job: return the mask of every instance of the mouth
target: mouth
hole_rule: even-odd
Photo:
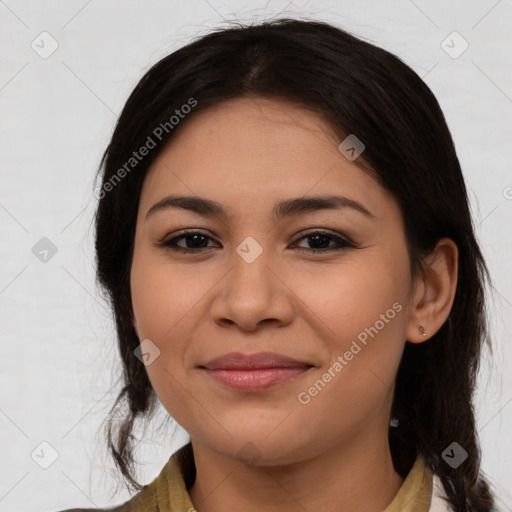
[[[275,386],[281,383],[292,381],[300,377],[310,370],[314,365],[281,355],[267,352],[263,353],[251,354],[233,353],[227,354],[198,367],[216,381],[229,388],[241,391],[261,391]]]

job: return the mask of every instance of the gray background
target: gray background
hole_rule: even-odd
[[[483,448],[483,468],[497,489],[501,510],[512,510],[512,440],[512,390],[510,334],[512,311],[512,273],[508,264],[512,256],[512,191],[511,156],[512,73],[511,66],[512,1],[508,0],[456,1],[397,0],[391,1],[261,1],[257,2],[210,0],[174,1],[79,0],[37,1],[0,0],[0,238],[0,455],[0,511],[51,511],[71,507],[105,506],[125,502],[131,495],[123,488],[110,500],[117,478],[98,429],[120,388],[113,323],[94,283],[93,232],[91,222],[96,203],[92,179],[117,117],[130,91],[148,68],[165,55],[212,28],[226,25],[226,20],[261,20],[285,15],[330,21],[398,55],[424,79],[438,99],[453,133],[471,199],[476,230],[496,286],[495,300],[490,303],[494,353],[492,363],[484,358],[476,402],[478,426]],[[173,451],[188,439],[181,429],[173,441],[169,431],[157,431],[158,418],[138,446],[139,480],[147,484],[157,475]],[[37,257],[31,249],[46,236],[58,251]],[[52,462],[52,453],[58,456],[46,470],[40,466]]]

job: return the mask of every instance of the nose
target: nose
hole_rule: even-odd
[[[245,331],[256,331],[261,324],[272,324],[276,327],[282,327],[292,321],[294,312],[294,297],[290,285],[286,283],[284,273],[280,270],[281,266],[275,261],[271,261],[270,251],[263,250],[255,259],[245,258],[235,251],[232,257],[232,267],[221,281],[211,306],[211,314],[215,322],[223,326],[234,325]]]

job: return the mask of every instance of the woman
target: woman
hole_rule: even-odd
[[[103,174],[96,220],[97,277],[112,301],[126,382],[109,417],[108,441],[113,456],[126,481],[140,492],[115,511],[221,511],[372,510],[389,512],[492,511],[495,502],[482,472],[472,399],[482,345],[487,336],[484,281],[490,277],[473,231],[466,190],[449,129],[433,93],[412,70],[392,54],[325,23],[284,19],[257,25],[218,30],[165,57],[146,73],[127,101],[102,161]],[[133,478],[132,431],[135,418],[151,418],[158,400],[190,436],[190,442],[175,453],[152,484],[142,486]],[[126,398],[129,410],[118,430],[113,429],[115,412]]]

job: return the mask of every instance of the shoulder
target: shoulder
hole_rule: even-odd
[[[189,443],[176,451],[170,458],[157,477],[149,484],[143,486],[141,490],[125,503],[108,508],[77,508],[62,510],[57,512],[157,512],[162,510],[176,511],[184,509],[189,510],[192,506],[187,490],[185,476],[189,480],[195,478],[195,471],[193,455],[191,444]]]
[[[433,475],[432,498],[431,505],[428,512],[453,512],[453,509],[450,504],[447,500],[447,497],[440,479],[437,475]]]

